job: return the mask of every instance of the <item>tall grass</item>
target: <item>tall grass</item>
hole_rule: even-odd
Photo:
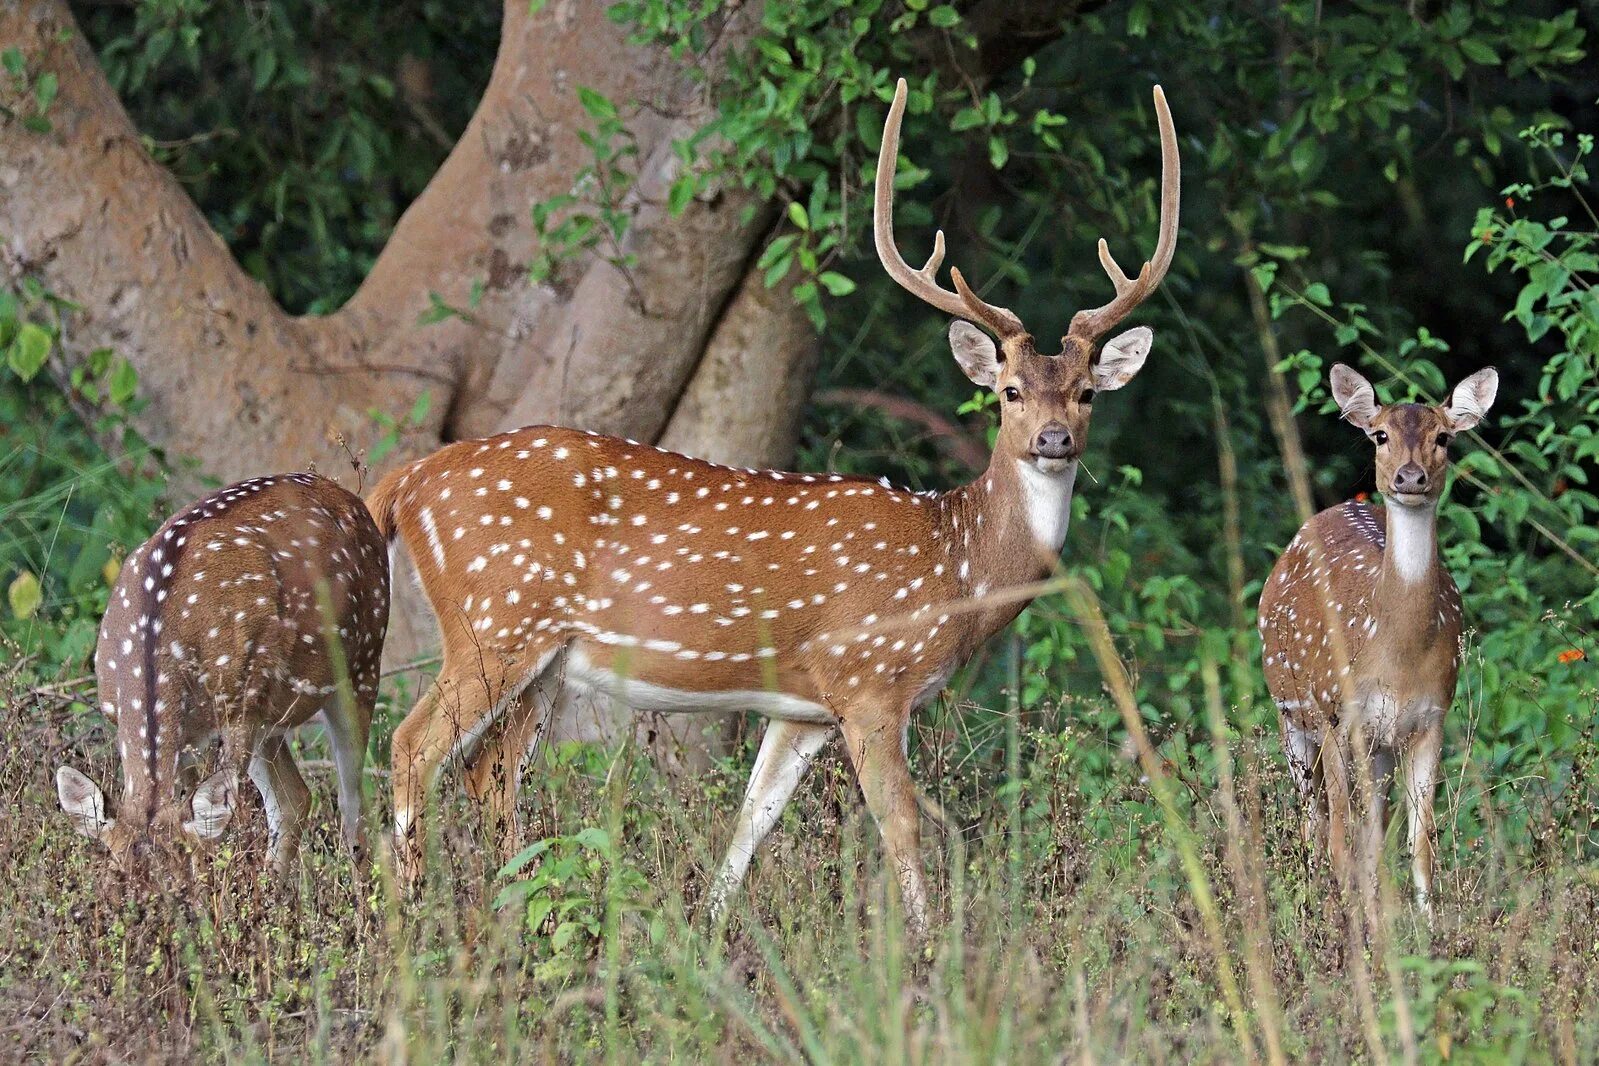
[[[1232,729],[1224,660],[1206,669],[1214,743],[1179,753],[1140,739],[1130,760],[1081,725],[1080,709],[937,707],[917,722],[913,755],[921,784],[944,818],[928,842],[938,919],[926,943],[906,942],[880,863],[875,830],[840,753],[826,754],[761,856],[725,930],[709,929],[697,909],[735,811],[746,756],[695,782],[669,784],[633,755],[576,747],[550,753],[526,793],[546,842],[537,890],[501,892],[533,867],[502,877],[455,785],[445,785],[429,882],[417,900],[395,893],[383,867],[353,871],[338,842],[331,773],[312,774],[317,804],[299,882],[280,885],[266,872],[264,819],[254,809],[231,830],[191,898],[126,885],[55,808],[51,772],[70,759],[107,783],[117,779],[107,730],[11,677],[0,742],[0,1046],[20,1058],[106,1062],[157,1059],[463,1061],[496,1060],[935,1062],[987,1061],[1593,1061],[1599,1057],[1599,874],[1592,832],[1596,751],[1590,735],[1557,795],[1535,780],[1499,781],[1468,763],[1452,776],[1440,805],[1443,862],[1431,928],[1407,904],[1397,830],[1390,842],[1383,945],[1369,958],[1324,903],[1329,884],[1300,841],[1298,804],[1272,737]],[[968,744],[964,722],[1010,716],[1010,743]],[[374,771],[369,800],[376,825],[386,822],[386,782]],[[301,754],[317,767],[319,739],[307,736]]]

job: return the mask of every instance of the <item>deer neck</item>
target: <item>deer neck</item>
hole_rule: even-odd
[[[1435,628],[1439,568],[1437,551],[1436,506],[1410,507],[1391,504],[1386,508],[1386,545],[1374,595],[1374,614],[1391,639],[1411,637],[1422,642]]]
[[[969,594],[975,595],[1043,579],[1054,572],[1066,537],[1077,465],[1074,461],[1057,473],[1040,472],[1032,463],[996,453],[982,476],[945,497],[949,541],[958,576]],[[1025,605],[1017,604],[1011,617]]]

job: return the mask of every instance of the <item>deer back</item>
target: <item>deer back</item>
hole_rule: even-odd
[[[279,729],[302,724],[336,696],[342,657],[350,686],[359,694],[375,693],[388,612],[387,558],[383,542],[361,499],[319,475],[297,473],[246,480],[222,489],[173,517],[124,561],[100,629],[95,661],[101,709],[116,721],[128,797],[147,797],[150,812],[169,799],[179,749],[235,721]]]
[[[967,616],[953,620],[948,608],[972,591],[960,555],[967,543],[965,531],[953,529],[946,501],[859,478],[733,469],[630,442],[562,428],[534,427],[486,440],[452,445],[391,475],[371,494],[372,507],[384,532],[402,536],[444,632],[447,670],[452,656],[488,655],[504,661],[555,644],[574,644],[578,663],[610,669],[663,688],[695,692],[782,692],[819,705],[881,689],[918,690],[940,678],[980,640]]]

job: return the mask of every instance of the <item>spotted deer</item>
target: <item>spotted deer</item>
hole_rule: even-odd
[[[345,840],[358,849],[362,838],[361,779],[388,615],[388,562],[384,543],[359,497],[315,474],[293,473],[247,480],[224,488],[171,518],[124,562],[100,628],[95,664],[100,708],[115,724],[125,787],[113,813],[97,784],[67,765],[56,772],[60,804],[86,835],[105,844],[119,867],[166,879],[183,873],[186,850],[180,843],[216,840],[231,820],[240,773],[246,769],[266,805],[273,861],[284,871],[294,858],[311,797],[288,748],[286,732],[321,712],[331,737]],[[179,756],[219,734],[222,740],[221,767],[184,798],[179,792]]]
[[[969,485],[945,493],[916,493],[858,477],[729,468],[637,443],[569,429],[534,427],[450,446],[389,474],[368,498],[381,531],[403,541],[442,628],[442,673],[395,732],[393,766],[397,853],[409,877],[421,869],[420,816],[436,771],[451,757],[509,764],[485,798],[514,841],[516,777],[548,711],[547,688],[562,683],[610,695],[639,711],[756,711],[768,719],[726,860],[709,893],[712,913],[719,914],[814,758],[840,732],[898,878],[908,920],[922,928],[926,915],[916,798],[906,752],[909,717],[938,694],[954,669],[1018,614],[1030,596],[984,597],[1043,579],[1057,567],[1096,393],[1121,388],[1141,368],[1153,340],[1146,326],[1102,340],[1158,286],[1171,263],[1179,223],[1179,151],[1165,96],[1155,88],[1163,166],[1158,247],[1135,279],[1126,278],[1100,241],[1100,259],[1117,291],[1110,303],[1075,314],[1057,355],[1042,355],[1014,313],[978,298],[953,268],[953,292],[936,282],[944,236],[922,269],[908,267],[895,246],[892,229],[893,187],[907,86],[900,80],[887,117],[876,177],[873,232],[882,265],[901,287],[956,319],[949,330],[954,356],[970,379],[1002,397],[998,437],[987,469]],[[477,751],[498,719],[510,713],[494,749]]]
[[[1390,786],[1396,762],[1402,765],[1417,906],[1429,911],[1433,867],[1433,802],[1443,738],[1443,720],[1456,692],[1462,625],[1460,592],[1438,558],[1436,519],[1454,437],[1480,423],[1495,399],[1498,375],[1491,367],[1474,373],[1455,388],[1447,408],[1416,403],[1379,406],[1370,382],[1341,363],[1331,368],[1331,391],[1345,419],[1366,433],[1375,448],[1376,482],[1387,506],[1348,502],[1316,514],[1298,532],[1273,568],[1260,598],[1259,620],[1268,688],[1280,712],[1285,751],[1293,776],[1308,806],[1306,836],[1326,848],[1335,874],[1344,886],[1357,874],[1368,903],[1373,902]],[[1352,803],[1365,784],[1370,794],[1355,833],[1356,867],[1350,866],[1349,832],[1357,817]]]

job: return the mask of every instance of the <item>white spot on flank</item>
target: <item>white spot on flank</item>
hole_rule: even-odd
[[[425,507],[420,510],[420,519],[428,539],[435,562],[439,569],[444,569],[446,564],[444,549],[434,518],[430,509]]]

